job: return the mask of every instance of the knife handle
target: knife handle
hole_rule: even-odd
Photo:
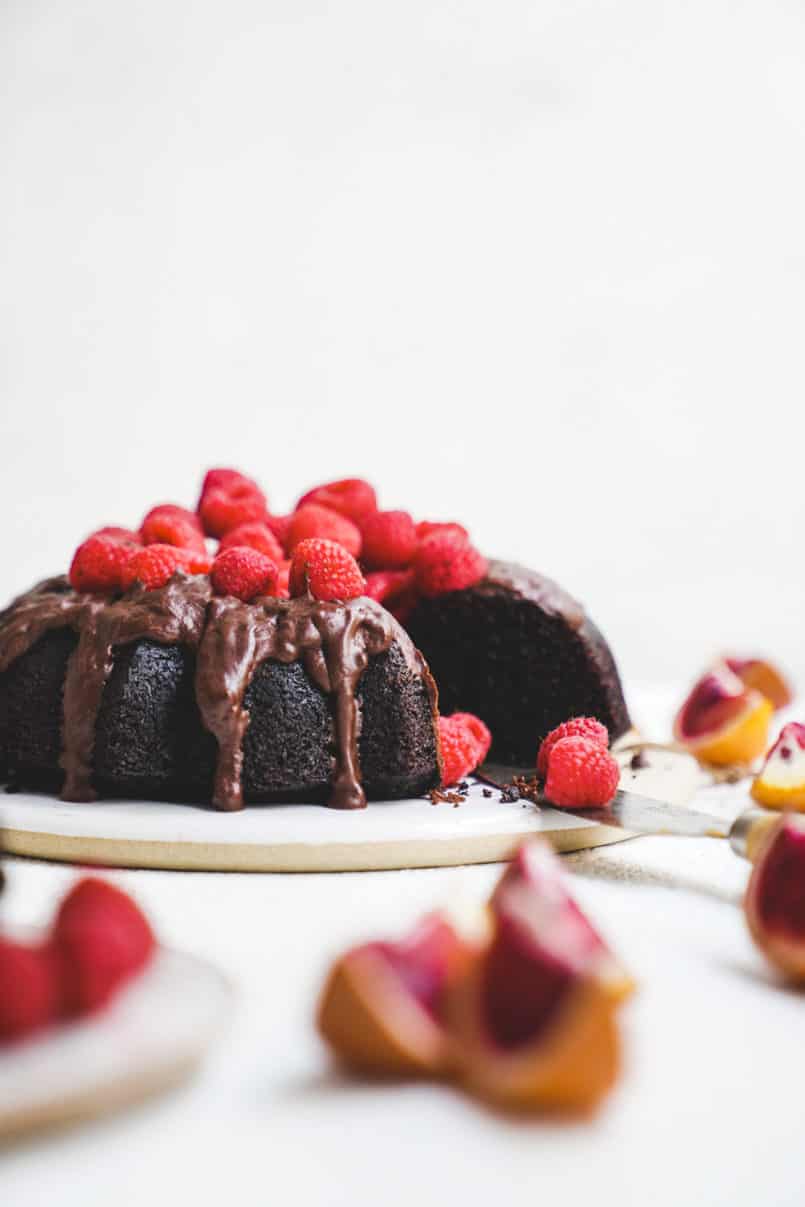
[[[782,816],[781,812],[758,809],[748,809],[737,817],[730,830],[729,835],[730,845],[735,853],[755,863],[764,840],[769,832]]]

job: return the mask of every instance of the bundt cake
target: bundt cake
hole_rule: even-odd
[[[494,759],[532,767],[541,738],[574,714],[595,716],[617,739],[630,725],[616,666],[605,640],[577,603],[550,580],[510,563],[486,562],[459,523],[415,523],[407,512],[378,510],[374,488],[359,479],[330,483],[304,495],[292,516],[272,516],[258,484],[231,469],[208,472],[196,512],[168,503],[151,509],[138,530],[102,527],[77,548],[68,577],[49,579],[14,601],[0,616],[0,764],[9,784],[59,790],[66,801],[90,801],[98,795],[209,801],[220,810],[238,810],[245,802],[322,801],[339,808],[361,808],[368,799],[405,798],[460,779],[484,758],[492,731]]]
[[[438,684],[442,712],[473,712],[485,720],[493,735],[491,758],[500,763],[532,766],[541,739],[564,720],[577,715],[593,715],[607,727],[611,741],[623,735],[631,725],[616,665],[607,643],[579,603],[548,578],[509,562],[489,561],[486,576],[474,586],[419,600],[405,623],[410,636],[425,657]]]
[[[111,598],[74,591],[65,577],[47,580],[15,601],[0,617],[0,742],[7,779],[16,784],[60,789],[63,800],[87,802],[99,794],[164,799],[210,799],[219,810],[235,810],[246,802],[322,801],[339,808],[361,808],[368,798],[398,798],[421,794],[440,782],[435,685],[427,667],[402,628],[381,605],[364,597],[341,602],[263,597],[253,603],[212,595],[209,578],[177,572],[164,587],[148,590],[137,584],[128,592]]]

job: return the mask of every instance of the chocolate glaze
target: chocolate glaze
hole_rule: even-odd
[[[426,665],[404,632],[382,606],[364,597],[342,602],[320,602],[309,596],[286,601],[267,596],[247,605],[232,597],[212,598],[209,579],[177,573],[165,587],[148,591],[137,585],[125,595],[109,598],[74,592],[65,578],[48,579],[14,601],[0,616],[0,673],[51,630],[69,628],[78,635],[78,644],[69,657],[64,685],[61,765],[65,773],[61,798],[72,801],[93,801],[92,770],[96,725],[104,690],[113,668],[115,647],[143,639],[188,647],[197,652],[195,690],[202,722],[219,742],[212,803],[227,812],[242,808],[243,739],[250,720],[242,700],[257,667],[268,658],[287,663],[299,660],[318,689],[333,697],[334,767],[329,805],[346,809],[366,807],[358,762],[359,712],[354,694],[370,658],[385,651],[396,641],[412,671],[424,680],[435,712],[436,690]]]
[[[204,726],[215,735],[220,746],[213,795],[213,805],[222,810],[240,809],[243,802],[241,780],[244,734],[250,718],[243,706],[243,698],[255,668],[267,658],[286,663],[300,660],[311,679],[324,692],[334,697],[335,769],[329,802],[332,807],[350,809],[366,807],[366,798],[360,782],[357,753],[358,723],[355,690],[370,657],[389,649],[395,634],[393,619],[380,605],[364,597],[340,603],[318,601],[308,596],[285,601],[267,597],[249,605],[229,597],[212,600],[197,662],[196,696]]]
[[[515,563],[492,560],[488,563],[487,577],[474,589],[482,593],[486,589],[500,588],[536,604],[547,613],[563,619],[572,630],[580,630],[584,624],[587,615],[582,605],[552,579]]]
[[[72,591],[66,578],[48,579],[14,601],[0,617],[0,673],[29,649],[48,631],[68,627],[78,634],[79,641],[69,660],[64,686],[61,766],[65,773],[61,799],[78,802],[95,800],[96,795],[91,782],[96,720],[106,682],[112,672],[115,647],[144,638],[166,644],[183,644],[196,648],[201,637],[211,589],[208,579],[188,577],[178,572],[165,587],[149,591],[137,585],[124,596],[110,599]]]

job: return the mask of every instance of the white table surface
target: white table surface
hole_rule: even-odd
[[[495,1116],[449,1088],[434,1085],[374,1086],[335,1075],[310,1023],[318,988],[329,961],[339,950],[365,937],[400,932],[424,911],[457,895],[483,897],[500,872],[493,866],[418,871],[322,875],[239,875],[118,871],[110,877],[133,892],[150,912],[165,942],[211,957],[235,980],[241,993],[237,1016],[202,1073],[191,1085],[160,1101],[105,1122],[26,1144],[0,1156],[0,1194],[8,1204],[146,1204],[172,1201],[293,1204],[446,1202],[487,1203],[493,1195],[523,1205],[555,1195],[561,1203],[664,1204],[800,1204],[805,1184],[801,1150],[801,1098],[805,1077],[805,1002],[773,983],[750,942],[738,906],[748,868],[716,840],[644,838],[570,858],[575,890],[640,981],[640,991],[623,1015],[628,1064],[621,1085],[593,1123],[515,1122]],[[6,916],[26,923],[44,919],[76,872],[68,867],[10,859]]]

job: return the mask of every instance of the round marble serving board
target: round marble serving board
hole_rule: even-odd
[[[0,800],[1,844],[9,853],[79,863],[129,867],[219,871],[331,872],[444,866],[505,860],[525,837],[541,832],[560,851],[572,851],[619,841],[630,836],[621,830],[528,802],[502,802],[500,792],[474,780],[465,801],[455,807],[450,803],[431,804],[427,798],[370,803],[364,811],[344,812],[306,804],[251,806],[237,813],[218,813],[202,805],[106,800],[90,804],[66,804],[51,796],[17,793]],[[681,803],[691,797],[699,777],[696,764],[685,756],[662,754],[644,771],[624,771],[622,785],[655,797]]]
[[[212,965],[184,953],[161,949],[146,971],[121,993],[105,1011],[84,1021],[56,1026],[21,1043],[5,1047],[0,1060],[0,1144],[48,1127],[62,1126],[105,1115],[174,1088],[196,1070],[230,1010],[234,994],[227,980]]]

